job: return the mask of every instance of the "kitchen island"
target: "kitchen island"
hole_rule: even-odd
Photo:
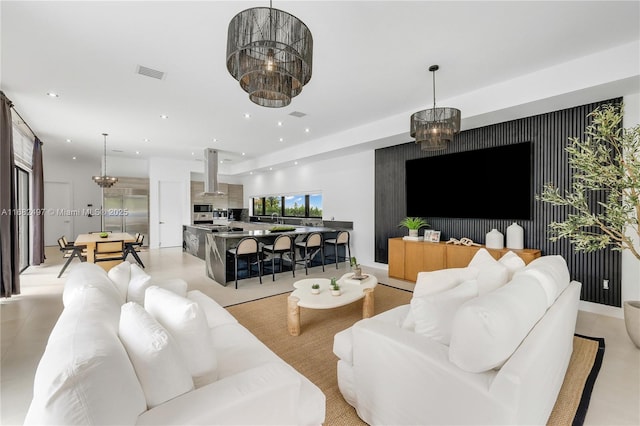
[[[324,239],[335,237],[336,233],[342,229],[323,227],[316,227],[298,226],[289,231],[272,231],[268,229],[249,229],[240,231],[216,232],[209,232],[205,234],[205,259],[207,276],[225,287],[227,283],[235,280],[234,261],[228,250],[235,247],[242,238],[250,236],[257,238],[261,244],[272,244],[276,237],[283,234],[290,235],[297,241],[303,240],[305,236],[312,232],[321,232]],[[325,246],[325,262],[328,254],[333,264],[334,256],[332,247]],[[312,259],[311,266],[316,266],[322,263],[318,252]],[[243,270],[239,272],[238,279],[246,278],[246,265],[243,265]],[[339,247],[339,254],[342,259],[346,254]],[[257,276],[257,270],[254,269],[253,276]],[[292,267],[291,259],[286,259]]]
[[[227,232],[239,228],[235,228],[227,224],[224,225],[220,224],[197,224],[193,225],[183,225],[183,251],[199,258],[205,261],[206,243],[206,235],[215,232]]]

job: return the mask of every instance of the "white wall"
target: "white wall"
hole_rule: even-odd
[[[300,194],[321,192],[323,197],[323,220],[353,221],[354,225],[351,243],[352,254],[357,257],[360,263],[372,265],[374,261],[374,150],[350,155],[328,160],[324,160],[246,177],[243,180],[245,205],[248,209],[250,197],[274,194]]]
[[[57,155],[47,150],[46,143],[43,147],[43,177],[45,182],[56,182],[69,183],[72,194],[72,202],[71,209],[76,210],[88,209],[87,204],[93,204],[94,209],[101,208],[102,189],[92,180],[92,176],[97,174],[101,168],[98,160],[94,162],[73,160],[67,157]],[[101,229],[101,216],[69,216],[72,223],[72,235],[66,237],[73,240],[77,234],[84,233]]]

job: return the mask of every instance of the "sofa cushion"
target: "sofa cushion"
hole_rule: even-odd
[[[517,273],[528,275],[536,278],[544,290],[547,296],[547,307],[551,306],[557,298],[566,288],[570,282],[570,276],[566,260],[560,255],[541,256],[531,262],[522,270]]]
[[[462,304],[478,295],[478,288],[476,280],[471,280],[462,283],[455,287],[446,291],[432,295],[412,298],[411,303],[411,310],[415,323],[414,331],[419,334],[446,345],[449,345],[453,320],[457,310]]]
[[[183,357],[197,387],[213,382],[217,379],[217,362],[216,355],[205,314],[196,302],[157,286],[151,286],[146,291],[144,307],[172,336],[176,341],[181,351]]]
[[[121,305],[123,301],[115,284],[109,278],[105,270],[96,264],[89,262],[83,262],[73,267],[64,285],[62,300],[65,307],[69,306],[73,301],[79,290],[88,287],[97,288],[105,303],[117,305]]]
[[[127,301],[128,290],[130,279],[131,273],[130,262],[124,261],[109,270],[107,274],[118,290],[121,297],[123,304]]]
[[[230,313],[211,298],[198,290],[192,290],[187,293],[187,298],[197,303],[203,311],[207,319],[208,326],[211,328],[224,324],[233,323],[237,323],[237,320]]]
[[[138,416],[146,410],[145,397],[132,365],[117,335],[120,308],[102,304],[104,297],[99,287],[84,287],[76,296],[72,304],[64,309],[55,326],[36,371],[33,390],[33,398],[25,420],[26,425],[58,424],[63,425],[87,425],[106,424],[116,425],[135,424]]]
[[[458,309],[454,317],[449,350],[449,360],[465,371],[476,373],[483,372],[501,366],[513,353],[536,323],[544,314],[547,308],[546,295],[536,279],[525,275],[517,274],[511,282],[504,286],[467,302]]]
[[[485,249],[481,248],[476,253],[470,262],[468,266],[479,270],[476,279],[478,283],[478,291],[479,295],[483,295],[500,287],[507,283],[509,279],[509,273],[507,268],[499,262]]]
[[[144,304],[145,293],[146,289],[152,285],[151,280],[151,276],[146,273],[136,264],[130,264],[130,279],[128,287],[127,300],[129,302],[135,302],[143,306]]]
[[[152,408],[188,391],[194,388],[193,379],[183,359],[179,348],[171,335],[141,306],[133,301],[122,305],[119,327],[119,336],[132,363],[145,395],[148,408]]]
[[[413,297],[425,296],[441,292],[452,288],[465,281],[476,279],[479,269],[472,267],[466,267],[464,268],[451,268],[425,272],[419,272],[417,277],[416,284],[414,288]]]
[[[498,262],[506,267],[508,272],[508,280],[511,280],[514,274],[520,270],[522,270],[526,265],[523,259],[513,252],[509,251],[503,255],[498,261]]]

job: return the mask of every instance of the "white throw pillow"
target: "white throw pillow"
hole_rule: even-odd
[[[180,278],[171,278],[158,281],[152,278],[151,285],[156,285],[167,290],[169,290],[183,297],[187,296],[188,285],[186,281]]]
[[[211,298],[198,290],[192,290],[187,293],[187,298],[196,302],[204,312],[207,319],[208,326],[212,328],[220,325],[227,324],[237,323],[237,319]]]
[[[144,306],[145,290],[152,285],[151,280],[151,276],[146,273],[136,264],[130,264],[130,279],[128,287],[127,301],[130,302],[132,301]]]
[[[550,307],[557,298],[568,286],[570,282],[570,276],[566,260],[560,255],[541,256],[531,262],[521,271],[517,274],[526,274],[535,277],[547,294],[547,303]]]
[[[130,262],[125,261],[111,268],[108,272],[108,276],[115,285],[118,290],[120,294],[122,299],[122,303],[125,303],[127,301],[128,291],[131,274]]]
[[[441,292],[455,287],[465,281],[475,279],[479,271],[476,267],[466,267],[464,268],[451,268],[425,272],[419,272],[417,277],[416,284],[414,288],[413,297],[425,296]]]
[[[478,295],[478,286],[475,280],[464,282],[453,288],[443,292],[428,296],[414,297],[411,301],[411,310],[415,323],[414,331],[417,333],[446,345],[449,345],[453,320],[457,309],[464,303]]]
[[[205,314],[197,303],[158,286],[150,286],[146,292],[144,306],[147,311],[173,336],[181,350],[182,355],[197,387],[213,382],[217,379],[217,359],[212,339]]]
[[[478,283],[478,291],[479,295],[483,295],[500,287],[507,283],[509,279],[509,274],[507,268],[501,264],[485,249],[481,248],[476,253],[470,262],[468,267],[473,267],[478,269],[477,281]]]
[[[546,294],[534,278],[517,273],[513,280],[506,285],[491,292],[468,301],[457,310],[453,322],[449,351],[449,360],[463,370],[474,373],[484,372],[502,366],[509,358],[546,311]]]
[[[526,265],[523,259],[513,252],[509,251],[503,255],[498,261],[498,262],[506,267],[508,271],[508,279],[511,280],[516,272],[523,269]]]
[[[90,262],[83,262],[74,266],[65,282],[62,296],[63,304],[65,308],[73,304],[76,298],[84,289],[89,287],[99,289],[102,296],[104,297],[105,303],[113,304],[119,306],[124,303],[114,282],[110,280],[105,270],[98,265]]]
[[[182,356],[179,348],[170,334],[141,306],[133,301],[122,305],[119,327],[119,336],[133,365],[145,395],[148,408],[152,408],[180,395],[190,391],[194,388],[193,380]]]

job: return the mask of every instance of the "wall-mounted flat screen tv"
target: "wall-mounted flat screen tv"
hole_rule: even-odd
[[[407,216],[454,218],[502,219],[514,219],[527,220],[531,219],[532,202],[532,184],[533,158],[531,141],[503,146],[423,158],[406,161],[406,182]]]

